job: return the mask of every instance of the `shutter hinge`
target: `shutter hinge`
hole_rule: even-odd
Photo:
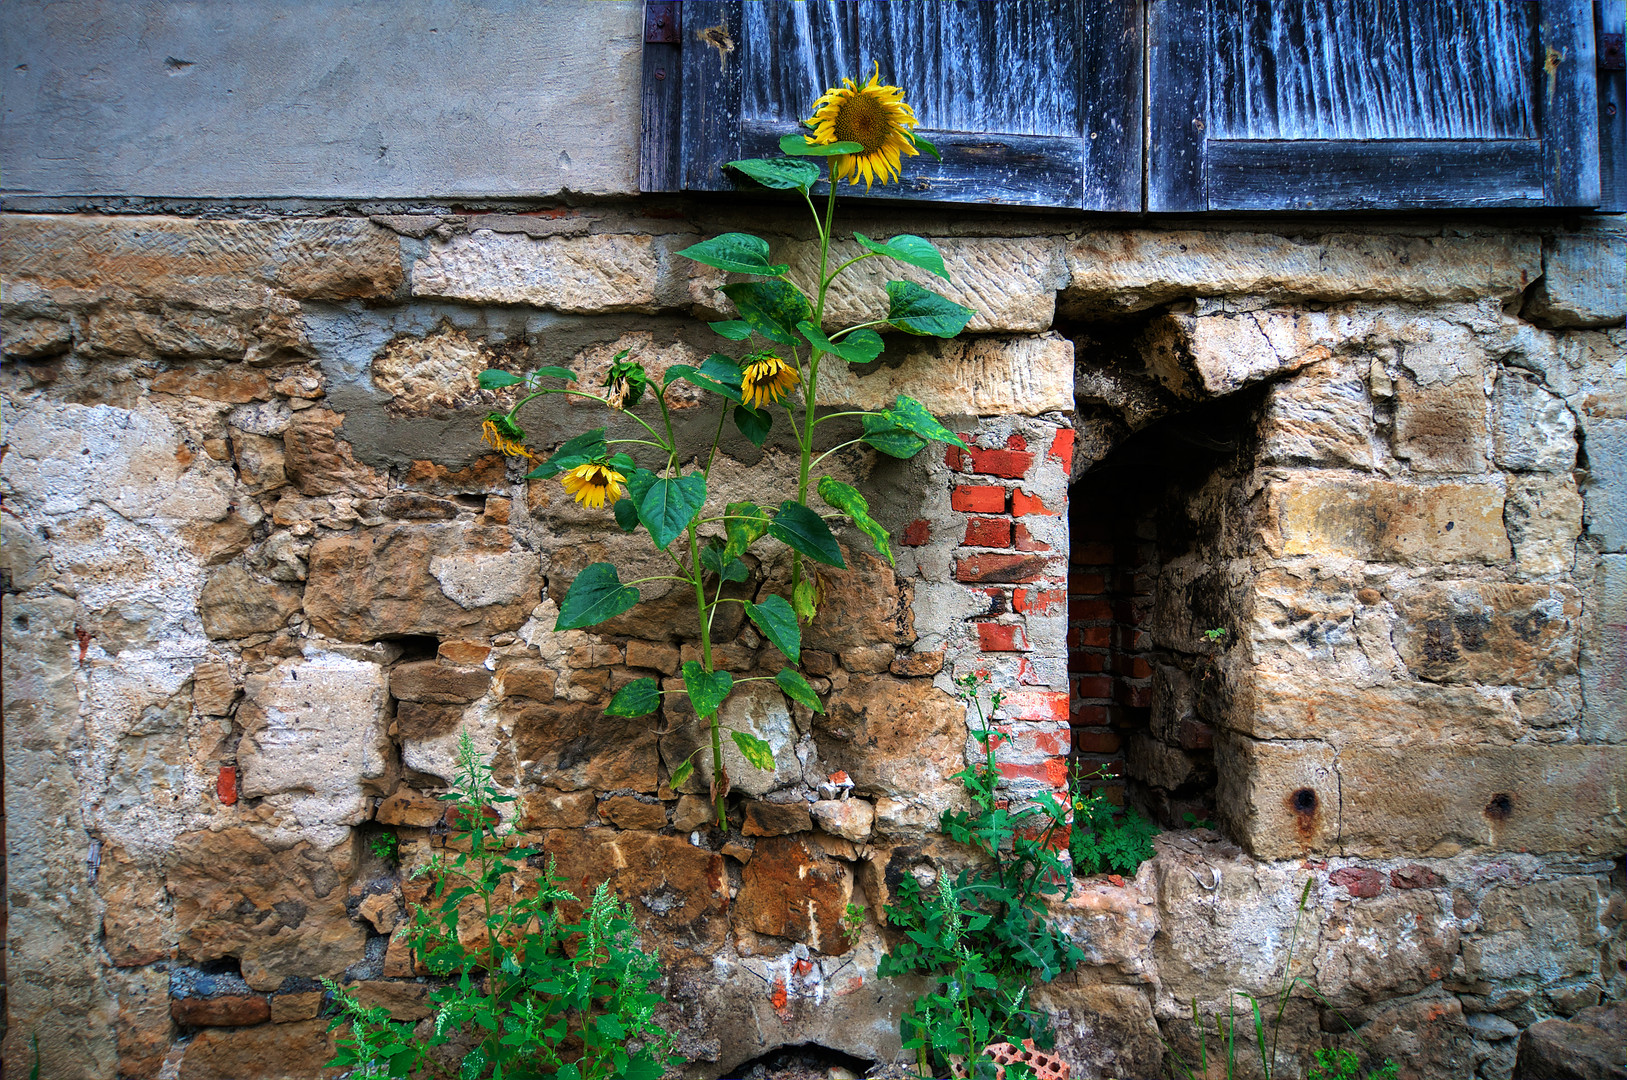
[[[1598,36],[1597,66],[1599,70],[1616,71],[1627,69],[1627,57],[1624,57],[1624,35],[1620,33],[1605,33]]]
[[[645,21],[644,26],[644,43],[678,44],[680,40],[680,4],[674,0],[646,0],[644,8]]]

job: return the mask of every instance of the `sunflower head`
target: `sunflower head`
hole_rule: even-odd
[[[522,444],[526,436],[524,431],[509,415],[502,413],[490,413],[482,424],[482,437],[485,442],[505,455],[530,459],[536,456]]]
[[[918,126],[917,118],[897,86],[880,85],[878,64],[870,79],[861,87],[853,79],[843,79],[844,86],[830,89],[816,101],[814,114],[807,122],[815,131],[806,141],[811,145],[827,145],[837,142],[856,142],[864,147],[863,153],[835,156],[832,160],[833,180],[847,179],[855,186],[863,177],[867,190],[876,179],[885,184],[899,179],[901,156],[918,154],[910,130]]]
[[[760,409],[768,404],[780,401],[800,382],[800,377],[795,367],[771,352],[760,352],[745,357],[743,363],[742,396],[746,404],[755,409]]]
[[[606,389],[608,402],[612,407],[623,410],[633,407],[641,398],[648,383],[648,376],[642,364],[622,359],[628,353],[622,352],[610,367],[603,385]]]
[[[577,466],[563,473],[560,478],[562,486],[579,503],[591,509],[601,509],[607,501],[612,502],[620,498],[622,491],[618,485],[625,482],[626,477],[603,462],[592,462]]]

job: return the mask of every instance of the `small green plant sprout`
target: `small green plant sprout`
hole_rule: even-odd
[[[857,942],[862,933],[865,922],[865,913],[863,908],[850,901],[846,906],[842,920],[843,936],[849,944]]]
[[[819,242],[818,270],[793,276],[790,264],[772,262],[770,242],[750,233],[726,233],[685,248],[678,255],[744,279],[722,286],[740,318],[709,324],[730,349],[745,349],[741,356],[715,352],[699,365],[671,364],[656,383],[637,359],[618,353],[601,387],[583,388],[570,368],[542,367],[523,375],[493,369],[480,374],[481,388],[516,393],[513,405],[484,419],[485,440],[507,455],[535,459],[518,418],[521,408],[541,396],[559,394],[598,401],[611,412],[607,423],[571,437],[526,475],[531,480],[557,479],[587,509],[607,510],[624,533],[643,529],[654,549],[669,561],[655,574],[625,583],[613,562],[595,562],[577,573],[560,605],[556,630],[596,627],[639,603],[641,585],[665,580],[694,593],[700,636],[699,658],[683,662],[681,691],[663,690],[655,678],[638,678],[615,693],[606,712],[635,718],[657,712],[666,693],[686,694],[695,714],[709,723],[713,798],[718,828],[727,830],[720,707],[740,679],[715,665],[712,630],[719,606],[739,602],[755,627],[790,662],[772,679],[788,697],[818,712],[824,707],[800,671],[801,630],[817,613],[820,585],[804,561],[843,569],[846,559],[829,523],[844,520],[868,537],[880,555],[893,562],[889,537],[857,489],[814,470],[839,449],[862,445],[894,458],[911,459],[933,441],[966,446],[918,401],[904,395],[880,411],[817,411],[822,368],[875,361],[885,348],[879,330],[954,339],[975,312],[913,281],[886,282],[887,315],[833,329],[826,315],[832,285],[849,267],[874,258],[918,268],[949,281],[944,259],[930,241],[910,234],[879,241],[853,234],[859,253],[833,266],[836,182],[886,183],[898,178],[899,157],[938,151],[912,131],[918,122],[897,87],[883,86],[876,75],[863,86],[851,79],[820,98],[806,134],[785,135],[779,158],[730,161],[727,167],[764,188],[800,195],[812,215]],[[718,510],[713,471],[723,430],[730,421],[744,438],[761,448],[777,422],[788,426],[800,459],[794,494],[773,507],[735,500]],[[770,595],[754,601],[725,595],[727,583],[744,583],[752,572],[744,557],[765,536],[786,545],[792,553],[788,596]],[[710,445],[680,446],[665,391],[681,381],[714,400],[718,416]],[[750,732],[731,730],[727,734],[752,767],[773,769],[770,745]],[[819,428],[843,418],[860,433],[828,446]],[[673,768],[670,783],[676,790],[687,781],[704,746]],[[823,178],[830,184],[822,214],[814,204],[812,190]]]
[[[882,976],[920,974],[932,978],[935,990],[917,999],[900,1020],[904,1048],[915,1050],[922,1076],[945,1076],[959,1062],[975,1077],[994,1074],[983,1049],[991,1043],[1033,1041],[1043,1049],[1055,1045],[1047,1014],[1031,1002],[1030,989],[1035,982],[1049,982],[1085,959],[1080,948],[1047,918],[1045,898],[1071,890],[1071,874],[1058,852],[1069,809],[1045,791],[1030,805],[1017,809],[999,788],[996,751],[1001,736],[989,724],[1004,695],[992,692],[988,712],[982,703],[989,673],[981,671],[954,679],[958,695],[977,716],[972,735],[982,750],[982,760],[957,774],[971,798],[971,810],[945,811],[940,820],[941,831],[976,854],[976,864],[955,872],[944,866],[930,888],[906,874],[888,911],[888,922],[905,936],[878,965]]]
[[[1091,781],[1104,778],[1098,769],[1086,774],[1076,768],[1071,773],[1073,820],[1069,841],[1069,850],[1076,872],[1084,875],[1112,873],[1128,876],[1134,875],[1141,864],[1155,855],[1152,838],[1160,832],[1156,824],[1132,807],[1116,808],[1101,788],[1086,788]]]
[[[369,847],[373,855],[386,863],[393,865],[399,863],[399,839],[395,832],[386,830],[372,836],[369,840]]]
[[[454,836],[421,872],[431,880],[430,900],[415,909],[406,940],[433,975],[447,981],[429,996],[435,1014],[431,1033],[420,1040],[411,1024],[395,1023],[384,1008],[367,1008],[341,987],[328,983],[340,1010],[331,1028],[346,1028],[331,1066],[352,1068],[351,1077],[451,1076],[428,1051],[451,1043],[463,1049],[459,1079],[553,1077],[559,1080],[656,1080],[677,1061],[671,1037],[654,1019],[661,997],[649,989],[659,976],[658,960],[640,949],[630,910],[601,882],[575,920],[566,915],[580,903],[556,875],[552,858],[539,873],[540,852],[515,845],[517,835],[494,809],[513,798],[499,792],[466,731],[460,736],[455,790],[441,797],[454,803]]]
[[[1228,634],[1227,628],[1223,627],[1214,627],[1203,632],[1203,637],[1208,641],[1212,643],[1219,643],[1225,639]]]
[[[1193,829],[1208,829],[1212,830],[1216,828],[1216,824],[1212,820],[1205,818],[1200,818],[1195,812],[1188,811],[1183,814],[1183,820],[1187,827]]]
[[[1379,1069],[1363,1073],[1361,1069],[1359,1056],[1353,1051],[1341,1048],[1329,1049],[1320,1049],[1314,1052],[1307,1080],[1396,1080],[1399,1067],[1388,1058]]]

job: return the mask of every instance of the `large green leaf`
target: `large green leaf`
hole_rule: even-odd
[[[917,400],[900,394],[892,406],[883,413],[893,420],[895,426],[912,432],[928,440],[948,443],[962,449],[967,449],[966,445],[957,435],[946,428]]]
[[[842,511],[856,527],[871,539],[877,550],[891,563],[896,565],[890,546],[888,533],[869,514],[867,502],[859,492],[851,486],[827,476],[819,480],[818,491],[822,499],[833,508]]]
[[[861,153],[864,149],[863,144],[855,142],[837,142],[825,145],[808,144],[804,136],[797,134],[787,134],[780,139],[780,147],[783,153],[794,156],[813,156],[826,157],[839,155]]]
[[[772,264],[768,261],[770,249],[767,241],[754,235],[742,233],[724,233],[676,253],[692,260],[726,271],[776,277],[788,271],[788,266]]]
[[[796,615],[790,604],[781,596],[771,593],[762,603],[756,604],[749,602],[745,603],[746,614],[775,647],[793,663],[800,663],[801,634]]]
[[[727,166],[744,174],[763,186],[775,189],[807,189],[820,178],[820,169],[810,162],[796,160],[774,159],[747,159],[728,162]]]
[[[768,514],[756,504],[748,501],[728,503],[725,509],[725,527],[728,540],[724,552],[724,558],[733,560],[744,554],[754,542],[768,531],[771,520]]]
[[[742,435],[755,446],[762,447],[771,430],[773,418],[771,413],[766,409],[757,409],[741,404],[735,408],[733,414],[736,426]]]
[[[804,555],[817,561],[844,569],[846,565],[837,541],[821,517],[807,507],[793,500],[787,500],[781,504],[767,532]]]
[[[751,733],[734,730],[730,730],[729,735],[746,760],[757,769],[771,772],[776,768],[772,747],[766,741]]]
[[[605,456],[606,446],[604,439],[605,429],[601,427],[584,432],[565,442],[549,459],[527,474],[527,479],[548,479],[566,470],[595,460]]]
[[[657,681],[654,677],[643,677],[635,680],[625,686],[614,695],[605,710],[606,715],[635,717],[647,715],[660,707],[661,695]]]
[[[705,672],[701,664],[695,661],[686,661],[682,666],[686,692],[697,715],[703,717],[713,715],[733,687],[733,677],[728,671]]]
[[[885,412],[864,415],[861,420],[865,433],[861,438],[865,443],[895,458],[908,459],[913,457],[926,447],[927,441],[901,427]]]
[[[698,369],[701,374],[739,392],[743,381],[743,372],[739,364],[731,358],[719,353],[713,353],[704,360]],[[739,401],[738,397],[732,399]]]
[[[477,380],[478,386],[482,389],[497,389],[524,383],[526,378],[505,371],[494,369],[480,371]]]
[[[742,319],[763,336],[781,344],[794,345],[799,342],[796,330],[797,323],[811,318],[812,313],[803,295],[786,281],[766,281],[725,285],[722,290],[734,303]]]
[[[932,243],[921,237],[904,233],[885,242],[874,241],[859,233],[854,233],[855,240],[863,246],[874,252],[931,272],[946,281],[950,280],[942,256]]]
[[[624,532],[630,533],[636,530],[639,523],[636,505],[631,499],[624,497],[616,502],[613,507],[613,514],[619,528]]]
[[[890,281],[886,284],[889,301],[888,321],[897,328],[911,334],[953,338],[961,332],[975,312],[932,291],[910,282]]]
[[[740,402],[742,396],[738,387],[730,387],[709,377],[690,365],[674,364],[668,367],[664,375],[663,390],[676,381],[685,381],[722,396],[736,403]]]
[[[824,708],[817,695],[802,675],[794,669],[784,667],[775,677],[776,684],[791,698],[807,706],[816,712],[823,712]]]
[[[713,331],[726,338],[736,341],[746,340],[751,335],[751,328],[749,324],[736,320],[713,322],[708,324]]]
[[[607,561],[586,566],[574,579],[561,606],[555,630],[577,629],[599,624],[628,610],[638,602],[640,597],[637,588],[622,585],[615,566]]]
[[[882,352],[884,345],[880,336],[871,330],[861,329],[853,331],[840,342],[832,342],[818,328],[808,321],[798,323],[798,332],[819,350],[835,355],[850,363],[863,364],[875,360]]]
[[[658,549],[664,549],[686,530],[704,505],[706,494],[706,482],[703,474],[697,472],[674,478],[652,477],[647,483],[639,476],[639,490],[634,490],[634,477],[628,477],[629,489],[637,503],[638,514]]]

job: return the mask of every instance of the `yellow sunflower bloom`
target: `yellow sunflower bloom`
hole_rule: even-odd
[[[816,101],[814,114],[808,121],[815,133],[806,140],[811,145],[826,145],[837,142],[857,142],[865,148],[863,154],[837,155],[832,160],[833,180],[847,179],[855,186],[863,177],[868,191],[874,179],[886,184],[899,179],[901,156],[919,154],[908,130],[919,125],[911,107],[903,100],[901,88],[879,84],[879,63],[869,81],[861,88],[853,79],[843,79],[844,87],[830,89]]]
[[[743,373],[742,394],[745,403],[756,410],[779,401],[800,383],[800,376],[795,368],[771,353],[761,353],[747,358]]]
[[[526,433],[505,414],[491,413],[482,424],[482,437],[485,442],[505,455],[530,459],[535,457],[532,451],[521,445]]]
[[[560,480],[566,491],[579,503],[591,509],[601,509],[608,501],[613,502],[621,497],[622,491],[618,485],[625,482],[625,476],[602,463],[589,463],[572,468],[561,475]]]

